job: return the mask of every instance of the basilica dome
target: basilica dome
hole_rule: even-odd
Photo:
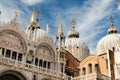
[[[33,12],[29,23],[27,28],[26,33],[28,36],[28,40],[31,40],[37,42],[41,41],[45,41],[50,40],[48,41],[53,42],[52,38],[50,37],[48,33],[49,33],[48,27],[49,28],[47,24],[46,27],[46,31],[42,29],[41,28],[39,24],[39,19],[36,19],[35,14],[34,12]]]
[[[40,40],[40,39],[45,37],[50,39],[51,38],[47,32],[42,29],[37,29],[36,33],[35,37],[36,35],[36,40]]]
[[[98,42],[96,50],[97,54],[97,55],[101,55],[102,54],[107,53],[108,48],[109,50],[113,50],[116,46],[120,46],[120,34],[119,34],[117,29],[113,24],[109,27],[108,32],[109,33],[105,36]]]
[[[75,27],[71,27],[73,28],[68,32],[68,37],[65,41],[65,49],[70,52],[72,52],[70,53],[80,61],[87,56],[91,54],[90,53],[89,50],[87,46],[79,37],[79,32],[76,31]]]

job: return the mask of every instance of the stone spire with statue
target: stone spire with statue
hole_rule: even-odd
[[[56,42],[55,42],[59,50],[60,49],[64,47],[65,39],[65,38],[62,27],[62,21],[61,19],[59,26],[58,27],[58,31],[56,37]]]

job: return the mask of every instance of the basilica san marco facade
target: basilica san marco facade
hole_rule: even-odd
[[[103,37],[98,43],[96,49],[96,55],[91,55],[88,47],[86,43],[80,38],[79,34],[80,33],[76,31],[76,27],[74,23],[74,21],[71,28],[66,38],[63,31],[62,22],[58,25],[58,30],[56,33],[56,39],[55,43],[49,34],[49,25],[46,25],[46,30],[42,30],[42,25],[39,24],[39,19],[36,18],[35,12],[32,13],[31,16],[29,23],[26,30],[22,29],[22,28],[17,19],[18,19],[18,11],[15,12],[15,17],[11,20],[8,22],[3,22],[0,26],[0,80],[119,80],[120,78],[120,36],[119,32],[117,28],[113,23],[112,20],[110,26],[108,29],[106,36]]]

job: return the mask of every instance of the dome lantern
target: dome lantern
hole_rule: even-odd
[[[68,37],[71,38],[79,38],[79,32],[76,31],[75,26],[76,23],[74,19],[73,18],[72,23],[73,27],[72,28],[68,33]]]
[[[110,21],[111,25],[108,29],[108,34],[111,34],[118,33],[118,31],[116,27],[114,26],[112,14],[110,17]]]

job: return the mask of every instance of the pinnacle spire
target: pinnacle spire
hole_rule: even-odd
[[[15,12],[15,16],[13,20],[14,21],[16,22],[19,15],[19,11],[18,8]]]
[[[48,24],[46,24],[46,31],[48,34],[50,29]]]
[[[35,19],[35,15],[33,11],[30,21],[30,23],[34,22]]]
[[[61,49],[63,46],[64,48],[65,38],[62,27],[62,21],[61,19],[59,26],[58,27],[58,31],[56,36],[56,40],[55,44],[59,43],[58,44],[58,48]]]
[[[62,20],[61,19],[58,29],[58,34],[63,34],[62,24]]]

